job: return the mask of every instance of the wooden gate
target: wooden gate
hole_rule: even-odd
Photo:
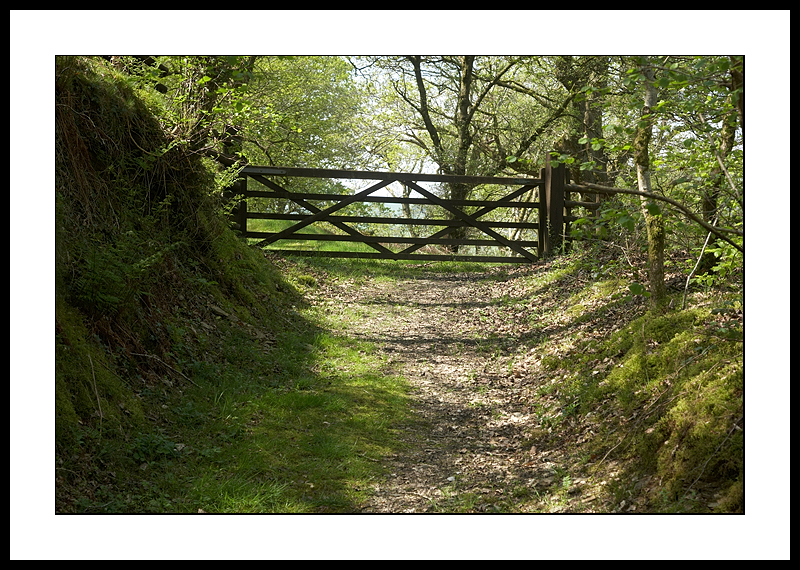
[[[363,243],[374,251],[345,251],[270,249],[278,253],[294,255],[436,261],[440,260],[518,263],[534,262],[560,247],[564,233],[565,216],[564,185],[566,181],[563,165],[553,170],[548,161],[539,178],[523,178],[437,175],[428,174],[253,166],[244,166],[233,191],[241,200],[231,216],[243,237],[261,239],[256,245],[265,246],[289,239],[333,241]],[[340,210],[356,202],[423,204],[438,206],[451,215],[446,219],[336,215]],[[441,198],[422,186],[418,182],[455,183],[472,185],[487,184],[519,187],[497,200],[450,200]],[[292,191],[273,180],[274,176],[281,179],[308,178],[367,180],[376,182],[352,194],[311,193]],[[427,237],[368,235],[349,225],[362,223],[392,226],[412,225],[423,226],[443,226],[440,230]],[[261,198],[290,200],[306,212],[299,213],[271,213],[248,210],[248,199]],[[497,247],[510,255],[481,255],[429,253],[418,252],[427,245]],[[499,208],[535,209],[538,215],[535,222],[505,222],[482,220],[483,216]],[[296,223],[275,233],[248,230],[248,219],[289,220]],[[373,196],[375,192],[394,182],[399,182],[422,197]],[[494,229],[534,230],[537,240],[511,240]],[[338,229],[340,233],[299,233],[302,229],[318,222],[326,222]],[[460,238],[448,237],[453,228],[470,227],[479,230],[480,237]],[[256,180],[269,190],[248,190],[247,179]],[[463,208],[479,208],[468,214]],[[538,200],[523,199],[538,194]],[[326,204],[321,207],[313,203],[321,201]]]

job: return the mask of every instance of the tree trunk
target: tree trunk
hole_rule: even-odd
[[[730,73],[732,81],[731,84],[731,89],[735,94],[736,106],[742,131],[744,134],[744,60],[740,57],[730,56],[731,64]]]
[[[469,130],[470,124],[470,103],[472,79],[472,72],[475,56],[464,56],[461,62],[460,79],[456,124],[458,136],[456,154],[453,166],[453,175],[466,175],[467,158],[472,142]],[[464,184],[453,183],[449,185],[451,200],[465,200],[468,196],[471,187]],[[456,239],[465,239],[467,228],[463,226],[452,228],[448,237]],[[454,244],[447,247],[454,253],[458,253],[460,245]],[[453,213],[448,213],[449,219],[456,219]]]
[[[458,91],[454,112],[438,110],[435,116],[452,118],[451,126],[455,127],[455,140],[448,138],[446,146],[432,119],[422,69],[422,56],[407,56],[406,59],[411,63],[420,102],[416,103],[401,93],[401,95],[419,114],[431,139],[432,149],[428,149],[426,145],[420,144],[431,156],[438,165],[443,173],[450,175],[467,175],[470,151],[473,146],[472,120],[476,111],[494,86],[498,85],[503,75],[509,71],[519,60],[515,59],[506,62],[480,90],[475,87],[475,56],[446,57],[448,64],[455,64],[456,72],[443,74],[448,77],[458,77]],[[463,184],[448,184],[446,188],[452,200],[465,200],[470,196],[472,186]],[[464,225],[450,229],[448,237],[458,239],[466,237],[467,229]],[[524,145],[523,152],[540,133],[536,133]],[[450,251],[457,252],[459,248],[456,244],[449,246]],[[506,163],[504,155],[499,162],[501,169]],[[542,131],[554,119],[550,119],[541,127]],[[453,131],[448,128],[445,132],[450,135]],[[562,107],[558,112],[557,116],[564,112]],[[455,218],[450,213],[450,220]]]
[[[608,158],[605,145],[595,148],[592,143],[593,139],[603,139],[602,102],[603,94],[589,90],[583,103],[584,111],[583,132],[588,141],[585,146],[586,160],[595,164],[592,170],[588,170],[582,173],[586,182],[602,185],[609,185],[607,170]],[[591,86],[603,89],[607,86],[608,66],[608,57],[599,57],[595,59],[589,82]],[[585,200],[599,203],[608,196],[598,193],[583,196]],[[593,211],[594,218],[599,219],[600,213],[600,207]]]
[[[740,121],[743,120],[743,108],[738,105],[743,102],[744,93],[739,70],[732,68],[730,70],[731,80],[730,91],[727,102],[731,104],[737,109],[737,113],[731,113],[723,119],[721,138],[718,147],[718,158],[720,162],[724,161],[733,149],[735,142],[735,136],[737,124],[737,114]],[[710,187],[703,196],[702,204],[704,221],[715,226],[714,220],[717,218],[718,200],[722,185],[726,183],[725,174],[721,165],[712,170],[710,178],[712,182]],[[716,264],[716,258],[714,254],[704,250],[696,272],[701,275],[707,273]],[[732,64],[736,63],[735,59],[731,57]],[[711,243],[718,243],[716,239]]]
[[[664,305],[666,298],[666,288],[664,278],[664,264],[665,234],[664,219],[660,212],[651,212],[654,203],[646,197],[640,197],[642,209],[646,224],[648,243],[648,270],[650,289],[650,304],[652,309],[658,310]],[[649,148],[653,125],[653,116],[651,110],[657,104],[657,93],[653,68],[645,65],[641,70],[645,78],[644,87],[645,91],[644,102],[634,141],[634,158],[636,166],[639,190],[648,194],[652,193],[650,177]]]
[[[410,204],[406,202],[404,202],[401,207],[404,215],[406,219],[412,219],[412,215],[411,211]],[[412,237],[419,237],[419,234],[415,225],[408,225],[409,231]],[[404,198],[409,198],[411,193],[411,189],[403,183],[403,189],[402,193]]]

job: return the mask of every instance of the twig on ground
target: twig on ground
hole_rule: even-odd
[[[422,498],[428,501],[432,501],[433,499],[422,494],[417,492],[409,491],[401,491],[395,494],[412,495],[414,495]]]
[[[201,387],[196,383],[189,378],[181,372],[172,367],[166,363],[158,357],[153,355],[138,353],[130,353],[136,356],[141,356],[151,358],[156,360],[174,372],[181,376],[196,387]]]

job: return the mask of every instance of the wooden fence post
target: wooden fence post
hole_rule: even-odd
[[[552,255],[559,251],[562,245],[564,229],[564,203],[565,181],[565,165],[562,163],[554,169],[551,164],[551,158],[548,152],[546,157],[545,190],[547,214],[547,238],[545,250],[545,255]]]
[[[242,178],[233,183],[230,193],[230,198],[240,197],[240,200],[231,212],[230,219],[234,226],[234,228],[239,230],[243,237],[247,230],[247,204],[246,200],[247,184],[247,177],[243,176]]]
[[[546,192],[545,190],[548,173],[547,167],[540,170],[540,178],[544,181],[538,190],[539,197],[537,241],[538,243],[537,250],[537,254],[540,259],[546,257],[548,239],[547,236],[547,211]]]

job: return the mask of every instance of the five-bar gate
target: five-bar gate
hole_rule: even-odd
[[[560,247],[564,233],[565,214],[564,187],[566,180],[564,167],[551,168],[548,161],[539,178],[525,178],[437,175],[431,174],[251,166],[244,166],[233,191],[241,200],[231,216],[244,237],[260,239],[259,246],[270,245],[288,239],[357,242],[368,245],[373,251],[271,250],[283,254],[389,259],[396,260],[444,260],[517,263],[533,262]],[[449,214],[445,219],[343,215],[342,210],[355,202],[374,202],[436,205]],[[472,185],[487,184],[518,187],[498,200],[455,200],[441,198],[419,184],[421,182]],[[297,192],[286,188],[286,181],[297,177],[376,181],[365,188],[352,194],[336,194]],[[367,235],[349,224],[363,224],[442,226],[440,230],[427,237]],[[257,212],[248,209],[249,198],[273,198],[293,201],[305,213],[279,213]],[[418,252],[427,245],[451,248],[455,246],[495,246],[512,255],[477,255],[429,253]],[[499,208],[534,208],[538,214],[536,222],[489,221],[481,218]],[[295,223],[289,227],[277,232],[250,231],[247,224],[249,219],[291,220]],[[394,182],[401,183],[422,197],[374,196],[375,192]],[[495,229],[534,230],[537,240],[511,240]],[[339,233],[300,233],[302,229],[317,222],[328,222],[338,229]],[[454,228],[469,227],[477,229],[481,237],[451,237]],[[257,181],[269,190],[252,190],[247,187],[248,178]],[[469,214],[463,209],[470,207],[478,209]],[[327,206],[320,207],[313,202],[323,202]]]

